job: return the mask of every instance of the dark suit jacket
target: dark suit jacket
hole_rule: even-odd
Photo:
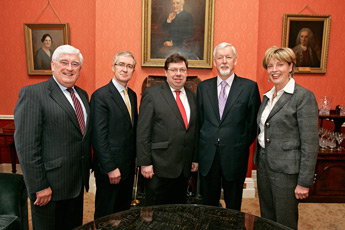
[[[183,43],[183,41],[192,37],[193,37],[194,27],[194,23],[193,16],[188,12],[184,10],[180,13],[176,15],[175,19],[170,23],[167,23],[166,18],[163,26],[163,30],[167,31],[168,35],[167,40],[171,40],[173,42],[173,46],[182,47]]]
[[[19,98],[14,111],[15,131],[15,143],[18,156],[23,172],[28,192],[32,201],[36,199],[36,193],[51,186],[52,192],[52,200],[55,201],[73,198],[79,195],[83,184],[88,191],[89,185],[89,174],[91,166],[91,137],[90,114],[89,102],[87,93],[83,90],[76,86],[75,87],[86,109],[88,115],[84,136],[81,132],[75,111],[53,78],[51,78],[47,81],[22,88],[19,94]]]
[[[171,90],[167,82],[147,88],[144,92],[141,101],[139,113],[137,133],[137,151],[138,165],[141,166],[153,165],[155,175],[165,178],[178,178],[183,171],[185,178],[190,175],[192,161],[197,162],[196,148],[197,126],[197,114],[196,99],[193,92],[185,88],[190,108],[190,118],[187,130],[186,130],[183,119]]]
[[[93,125],[92,142],[94,153],[94,167],[98,167],[101,173],[105,174],[119,168],[121,173],[121,179],[125,179],[130,175],[134,175],[134,165],[136,149],[135,146],[137,115],[137,97],[134,91],[128,88],[128,92],[132,110],[132,116],[133,122],[131,122],[128,110],[124,101],[119,92],[111,81],[109,83],[94,92],[91,98],[92,124]]]
[[[314,94],[310,91],[296,84],[295,89],[293,94],[284,92],[273,108],[268,117],[265,124],[265,152],[268,165],[272,171],[290,174],[298,174],[298,184],[305,187],[311,187],[313,182],[315,168],[318,150],[318,106]],[[259,124],[264,109],[268,101],[268,97],[264,96],[263,101],[260,107],[257,118],[257,124]],[[260,146],[257,141],[256,153],[253,161],[256,162]],[[258,135],[260,131],[258,127]]]
[[[198,102],[198,110],[200,131],[199,146],[199,171],[203,177],[207,175],[211,167],[216,151],[218,137],[220,141],[220,157],[222,170],[225,177],[228,181],[244,178],[246,174],[249,154],[249,148],[256,136],[256,117],[260,102],[260,97],[257,84],[251,80],[239,77],[235,75],[224,110],[222,120],[220,120],[218,103],[217,84],[217,77],[203,81],[198,86],[197,94]]]

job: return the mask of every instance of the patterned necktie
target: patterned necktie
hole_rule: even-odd
[[[131,105],[129,101],[129,98],[127,89],[124,89],[125,101],[126,106],[130,116],[131,121],[132,123],[132,118]]]
[[[186,130],[188,127],[188,122],[186,112],[184,107],[180,98],[180,91],[176,90],[175,93],[176,91],[176,101],[181,114],[185,125]]]
[[[85,126],[84,115],[82,107],[79,100],[76,97],[73,89],[71,88],[67,88],[67,89],[71,96],[72,100],[74,104],[75,110],[77,117],[81,132],[84,134]]]
[[[226,81],[222,81],[221,84],[221,89],[218,102],[219,104],[219,109],[220,119],[222,119],[222,117],[224,110],[227,99],[226,88],[227,83]]]

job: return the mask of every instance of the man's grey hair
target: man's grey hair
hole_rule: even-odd
[[[80,64],[82,67],[83,61],[83,57],[79,49],[76,48],[70,45],[62,45],[55,49],[52,56],[52,61],[56,62],[58,58],[62,55],[67,54],[74,55],[78,55],[80,60]]]
[[[115,65],[117,61],[119,56],[129,56],[133,58],[134,62],[134,68],[136,65],[136,60],[133,54],[131,53],[133,52],[127,51],[118,51],[115,55],[113,61],[113,65]]]
[[[226,48],[227,47],[231,47],[234,53],[235,57],[237,57],[237,53],[235,48],[232,44],[225,42],[223,42],[221,43],[214,48],[213,57],[216,58],[215,55],[216,55],[216,51],[220,49]]]

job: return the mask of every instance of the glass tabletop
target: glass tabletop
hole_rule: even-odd
[[[75,229],[83,230],[100,229],[104,230],[111,229],[143,229],[176,230],[180,229],[221,230],[225,229],[252,230],[252,229],[259,230],[282,229],[284,230],[289,228],[272,221],[249,214],[233,210],[215,207],[191,204],[193,205],[166,205],[135,208],[103,217],[79,227]]]

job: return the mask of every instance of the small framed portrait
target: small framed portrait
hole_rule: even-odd
[[[296,55],[296,64],[295,73],[325,73],[326,71],[330,32],[331,16],[329,15],[311,15],[289,14],[284,15],[282,46],[292,48]]]
[[[212,68],[212,55],[213,43],[214,21],[214,8],[215,0],[143,0],[142,19],[142,67],[163,67],[167,57],[174,53],[179,53],[188,59],[189,68]]]
[[[24,24],[24,32],[26,48],[27,68],[29,75],[52,75],[51,66],[51,61],[54,50],[60,45],[69,44],[69,23],[42,24],[44,23],[34,23],[32,24]]]

